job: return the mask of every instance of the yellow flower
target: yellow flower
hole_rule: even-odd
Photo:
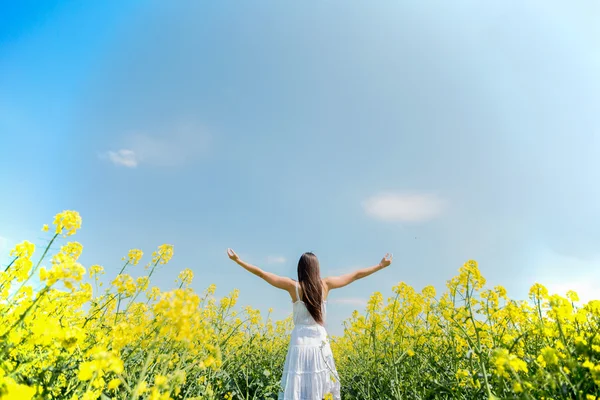
[[[144,291],[146,290],[148,286],[150,281],[148,276],[141,276],[143,277],[138,277],[136,280],[137,285],[140,291]]]
[[[583,367],[588,369],[591,374],[594,381],[596,385],[600,385],[600,364],[595,365],[594,363],[588,360],[586,360],[582,365]]]
[[[67,256],[73,258],[75,261],[79,258],[83,251],[83,247],[80,243],[76,242],[69,242],[62,246],[60,252],[52,259],[54,260],[55,258],[60,262],[62,256]],[[55,257],[60,256],[57,258]]]
[[[436,291],[434,287],[432,286],[425,286],[422,291],[422,295],[426,298],[434,298],[436,295]]]
[[[118,293],[123,295],[126,297],[132,296],[136,291],[136,285],[134,279],[130,275],[126,274],[120,274],[113,280],[112,285],[117,289]]]
[[[38,276],[44,285],[13,285],[31,277],[35,245],[24,241],[15,247],[0,268],[0,346],[6,353],[0,365],[0,400],[44,397],[57,399],[73,389],[65,398],[72,400],[96,400],[104,393],[110,397],[137,396],[152,400],[218,398],[232,400],[237,394],[225,379],[229,371],[239,371],[271,382],[275,376],[269,366],[286,351],[293,326],[292,315],[280,321],[263,320],[260,311],[249,306],[237,309],[239,289],[222,298],[215,297],[216,285],[211,285],[200,295],[190,288],[193,274],[188,268],[178,275],[179,289],[161,292],[147,276],[133,277],[123,274],[112,277],[114,286],[102,293],[93,293],[92,284],[84,280],[86,269],[78,262],[84,246],[75,242],[65,243],[57,253],[52,247]],[[596,399],[595,392],[600,384],[600,300],[578,306],[578,295],[570,290],[565,296],[549,295],[547,289],[537,283],[531,288],[529,301],[509,300],[502,285],[488,289],[475,261],[465,263],[439,296],[433,287],[427,286],[420,292],[403,282],[393,286],[391,298],[375,291],[363,312],[353,311],[340,337],[331,337],[331,347],[342,376],[356,377],[347,381],[350,390],[376,380],[388,365],[403,361],[412,365],[402,371],[406,381],[430,381],[445,375],[448,393],[467,398],[476,392],[486,391],[482,363],[488,363],[494,376],[488,381],[491,391],[518,397],[527,393],[541,400],[564,398],[561,386],[550,383],[573,378],[581,382],[577,396],[587,400]],[[77,215],[66,212],[55,220],[57,232],[68,235],[78,228]],[[162,245],[151,255],[154,265],[168,263],[173,255],[172,245]],[[398,397],[409,398],[425,394],[418,388],[395,385]],[[131,264],[139,264],[143,252],[132,248],[125,258]],[[88,268],[97,285],[104,269],[97,264]],[[379,362],[366,369],[360,366],[365,355]],[[122,301],[130,295],[145,297],[144,302]],[[448,376],[444,366],[452,366],[456,377]],[[145,364],[148,368],[144,379],[138,379]],[[330,371],[327,378],[335,382],[337,377]],[[49,371],[52,385],[45,387]],[[254,362],[258,350],[262,361]]]
[[[543,299],[547,299],[549,294],[547,288],[542,285],[538,283],[536,283],[530,288],[529,295],[532,298]]]
[[[78,212],[74,211],[66,210],[56,215],[53,224],[56,225],[56,234],[64,234],[65,236],[69,236],[75,234],[77,230],[81,227],[81,218]]]
[[[495,289],[499,297],[504,298],[506,298],[507,293],[506,289],[502,286],[499,285],[495,287]]]
[[[579,301],[579,297],[577,293],[573,291],[568,291],[567,293],[567,297],[573,302],[577,302]]]
[[[206,291],[206,293],[209,295],[214,295],[216,290],[216,285],[214,284],[210,284]]]
[[[455,375],[458,382],[458,385],[462,387],[466,386],[468,379],[470,375],[468,371],[463,369],[458,369]]]
[[[168,380],[166,376],[161,375],[157,375],[155,378],[155,385],[161,387],[167,384]]]
[[[12,378],[4,377],[2,381],[0,381],[4,384],[4,388],[0,394],[0,398],[3,400],[31,400],[36,393],[36,389],[32,387],[25,385],[16,383]]]
[[[108,389],[115,389],[121,384],[121,380],[117,378],[113,378],[107,385]]]
[[[540,354],[537,359],[537,360],[543,367],[550,366],[558,365],[558,355],[557,351],[553,348],[549,347],[544,347],[546,348],[542,349]]]
[[[136,387],[136,388],[134,391],[134,398],[140,395],[141,395],[147,391],[148,386],[147,382],[143,381]]]
[[[151,290],[146,292],[146,297],[151,300],[155,300],[160,296],[161,292],[159,288],[157,287],[153,287],[150,289]]]
[[[523,392],[523,390],[522,385],[518,382],[514,382],[513,385],[513,390],[515,393],[519,393]]]
[[[141,259],[143,255],[142,251],[138,249],[130,249],[128,253],[128,261],[133,265],[137,265]]]
[[[47,224],[44,224],[42,228],[43,233],[44,232],[46,232],[50,229],[49,228]]]
[[[178,276],[178,281],[185,285],[190,285],[192,281],[194,276],[193,272],[189,269],[184,269],[186,270],[181,271],[179,275]]]
[[[22,258],[30,258],[33,254],[35,250],[35,245],[32,243],[28,241],[24,241],[21,243],[16,245],[14,249],[10,251],[10,256]]]
[[[158,251],[153,252],[152,257],[153,255],[152,264],[167,264],[171,259],[173,255],[173,246],[168,244],[164,244],[158,247]]]
[[[510,354],[507,349],[500,348],[494,350],[492,357],[493,366],[495,367],[496,375],[501,376],[505,378],[509,378],[511,376],[510,372],[511,370],[516,373],[521,372],[527,373],[528,369],[526,363],[513,354]]]
[[[15,278],[20,282],[24,281],[28,278],[33,265],[31,258],[35,250],[35,246],[32,242],[25,241],[21,243],[16,245],[15,248],[10,251],[9,255],[15,257],[16,257],[11,266],[10,269],[11,276]]]
[[[98,265],[91,265],[93,266],[89,267],[89,271],[90,277],[94,277],[95,275],[99,275],[104,274],[104,269],[102,266]]]
[[[98,370],[98,365],[94,362],[88,361],[90,362],[84,362],[79,365],[78,379],[82,381],[87,381],[91,379],[96,371]]]

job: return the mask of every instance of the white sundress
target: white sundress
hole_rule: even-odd
[[[328,339],[326,329],[315,321],[308,311],[305,304],[300,299],[298,292],[298,285],[295,286],[297,300],[293,305],[293,317],[294,327],[291,333],[291,338],[283,369],[281,384],[284,391],[279,393],[278,400],[322,400],[326,394],[331,393],[334,400],[341,400],[340,391],[340,384],[332,353]],[[323,301],[323,318],[325,321],[326,311],[326,301]]]

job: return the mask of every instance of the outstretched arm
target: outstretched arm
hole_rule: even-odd
[[[324,279],[327,286],[328,290],[340,288],[348,285],[353,282],[357,280],[368,276],[390,265],[392,261],[393,257],[389,252],[381,261],[378,265],[373,266],[365,268],[352,272],[339,276],[328,277]]]
[[[258,267],[248,263],[240,259],[238,255],[231,249],[228,249],[227,252],[229,258],[248,271],[261,278],[273,286],[285,290],[289,290],[294,287],[295,282],[291,279],[286,277],[282,277],[272,273],[265,271]]]

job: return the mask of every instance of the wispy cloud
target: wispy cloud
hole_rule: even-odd
[[[282,256],[274,255],[269,255],[267,258],[267,263],[270,264],[282,264],[286,262],[286,258]]]
[[[575,257],[563,256],[553,252],[549,252],[538,260],[536,265],[532,270],[532,277],[547,288],[551,294],[558,294],[564,296],[567,292],[571,290],[577,293],[581,302],[584,303],[593,300],[600,300],[600,293],[598,289],[600,286],[600,270],[597,265],[600,265],[600,257],[588,259],[583,259]]]
[[[329,303],[345,305],[350,305],[359,307],[363,307],[367,305],[367,300],[363,298],[353,297],[349,297],[347,298],[337,298],[329,300],[328,301]]]
[[[108,151],[105,155],[113,164],[131,168],[137,167],[138,163],[138,158],[135,152],[131,150],[126,149],[122,149],[117,151]]]
[[[371,197],[363,202],[363,207],[368,216],[381,220],[395,222],[419,222],[433,219],[441,213],[444,207],[444,202],[436,196],[431,194],[415,193],[383,193]]]
[[[206,131],[194,123],[185,123],[177,126],[171,133],[154,134],[149,132],[133,132],[125,135],[122,147],[118,150],[112,150],[101,153],[100,158],[107,159],[116,165],[132,168],[144,164],[165,167],[179,166],[187,163],[199,157],[207,150],[210,137]]]
[[[565,296],[568,291],[573,291],[577,293],[580,301],[586,303],[592,300],[600,300],[600,295],[598,292],[598,288],[600,285],[600,276],[591,276],[584,280],[582,279],[567,280],[562,282],[557,282],[546,285],[549,293]]]

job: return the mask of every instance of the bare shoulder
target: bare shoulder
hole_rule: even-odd
[[[329,277],[327,277],[320,280],[322,281],[323,291],[324,294],[323,299],[326,300],[328,296],[328,293],[330,289],[328,281]]]
[[[285,277],[281,288],[285,290],[289,293],[292,300],[293,301],[299,300],[297,299],[296,298],[296,287],[299,283],[297,281],[291,278]]]
[[[357,272],[352,272],[339,276],[331,276],[323,279],[325,285],[328,291],[346,286],[358,279]]]
[[[331,289],[335,288],[335,279],[338,277],[334,276],[329,276],[322,279],[322,281],[323,285],[326,290],[326,291],[330,291]]]
[[[295,287],[297,284],[297,283],[294,279],[287,277],[282,277],[281,281],[282,287],[282,289],[290,291],[295,291]]]

